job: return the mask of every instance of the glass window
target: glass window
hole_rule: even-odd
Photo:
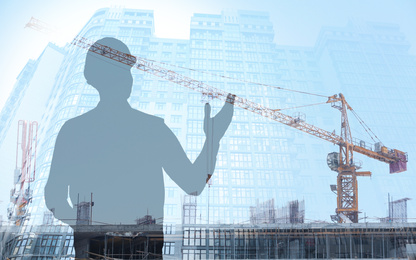
[[[175,242],[165,242],[164,245],[163,254],[168,255],[173,255],[175,251],[174,252],[175,246]]]
[[[165,110],[166,108],[166,103],[156,103],[156,109],[159,110]]]
[[[180,123],[182,119],[182,116],[180,115],[172,115],[171,118],[171,122],[174,123]]]

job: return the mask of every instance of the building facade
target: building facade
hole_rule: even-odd
[[[327,101],[321,97],[304,93],[315,93],[329,96],[341,92],[345,94],[367,122],[382,132],[382,139],[409,152],[413,151],[408,139],[415,127],[411,109],[415,96],[411,90],[415,83],[415,58],[407,53],[408,45],[397,27],[367,23],[350,24],[345,28],[323,28],[315,47],[280,46],[267,13],[248,11],[224,11],[220,14],[194,14],[191,20],[189,40],[167,39],[154,37],[154,15],[152,11],[130,9],[106,8],[97,11],[80,32],[79,35],[94,41],[104,37],[116,37],[127,45],[133,55],[156,61],[164,67],[271,108],[275,108],[327,130],[339,129],[340,116],[328,106],[297,107]],[[243,225],[250,222],[250,208],[273,199],[276,209],[296,199],[304,200],[305,221],[328,221],[336,206],[336,197],[329,188],[335,181],[335,176],[326,165],[326,154],[337,149],[324,141],[304,134],[281,124],[236,108],[232,123],[221,143],[215,173],[202,194],[196,199],[186,224],[205,225]],[[83,74],[86,51],[69,44],[63,48],[64,56],[54,81],[40,125],[41,129],[36,179],[33,188],[30,216],[21,231],[22,235],[7,242],[5,254],[15,258],[28,247],[49,236],[48,231],[34,232],[26,230],[32,226],[43,224],[47,210],[44,204],[43,189],[47,181],[56,137],[63,123],[94,108],[100,100],[97,91],[87,84]],[[142,72],[133,70],[134,83],[129,103],[133,108],[161,117],[176,135],[192,161],[198,156],[205,138],[203,130],[204,105],[200,94]],[[377,177],[374,184],[364,180],[362,192],[364,209],[382,214],[372,203],[389,190],[410,192],[409,177]],[[183,223],[185,193],[165,174],[165,191],[164,224],[171,227]],[[72,254],[72,248],[64,246],[72,230],[64,230],[59,238],[49,237],[57,246],[48,253],[30,251],[33,256],[67,256]],[[171,240],[166,236],[165,255],[181,255],[188,260],[189,254],[211,257],[210,253],[196,253],[195,249],[177,247],[179,245],[188,246],[184,240]],[[11,100],[2,111],[0,124],[7,125],[8,111],[17,104]],[[244,249],[240,255],[249,258],[257,257],[257,253],[243,252],[258,242],[244,242]],[[367,159],[364,164],[378,173],[388,170]],[[221,102],[212,100],[213,115],[223,106]],[[49,224],[43,226],[62,226],[61,221],[48,219]],[[212,254],[218,258],[229,254],[228,250]],[[384,120],[386,105],[388,104],[388,123]],[[398,125],[404,126],[404,133],[399,134]],[[278,256],[291,256],[288,250]],[[100,216],[93,216],[92,223],[98,221]],[[398,101],[405,96],[405,102]],[[272,252],[279,252],[278,246]],[[357,25],[365,25],[365,30]],[[173,230],[165,228],[165,233]],[[307,255],[295,255],[302,258]]]

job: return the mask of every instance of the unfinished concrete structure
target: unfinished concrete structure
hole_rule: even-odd
[[[389,202],[389,220],[390,218],[392,222],[407,222],[407,201],[411,199],[409,198],[403,198],[398,200],[392,201]]]
[[[190,225],[176,226],[176,232],[167,232],[166,226],[164,233],[161,225],[80,225],[74,230],[77,235],[81,237],[84,245],[84,257],[89,257],[95,259],[156,259],[162,257],[153,253],[155,247],[162,242],[161,237],[163,231],[165,240],[164,249],[164,259],[277,259],[308,259],[351,258],[375,258],[379,259],[396,258],[407,258],[406,247],[416,243],[416,223],[400,223],[378,224],[380,223],[340,224],[317,223],[315,224],[273,224],[251,225]],[[65,227],[37,226],[32,226],[28,237],[16,237],[8,242],[1,255],[13,259],[30,256],[34,259],[42,259],[53,256],[62,259],[69,256],[65,254],[55,254],[55,252],[64,252],[68,248],[71,234],[69,230],[63,231]],[[53,238],[51,242],[47,242],[49,238]]]
[[[162,258],[162,255],[155,254],[157,247],[163,245],[163,226],[158,224],[142,225],[78,225],[74,230],[74,236],[78,237],[75,241],[83,246],[80,258],[94,258],[101,259],[105,257],[120,259],[158,259]]]
[[[175,252],[179,252],[175,256],[182,259],[216,259],[220,258],[243,259],[277,259],[336,258],[406,258],[406,245],[415,243],[416,235],[416,224],[401,225],[397,223],[393,224],[385,224],[367,223],[365,224],[280,224],[251,226],[247,225],[237,226],[217,225],[219,226],[190,225],[183,227],[183,236],[176,246]]]

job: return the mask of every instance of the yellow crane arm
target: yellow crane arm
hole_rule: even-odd
[[[245,109],[261,116],[266,117],[278,122],[297,129],[306,133],[340,146],[352,145],[354,151],[380,161],[385,162],[390,164],[390,171],[392,174],[392,165],[404,164],[404,168],[407,161],[407,154],[398,150],[389,150],[384,146],[380,152],[373,151],[369,149],[345,142],[342,137],[332,132],[327,131],[305,122],[302,119],[293,117],[282,113],[277,109],[272,109],[238,96],[234,96],[232,101],[228,96],[229,93],[204,83],[179,74],[172,70],[167,69],[155,64],[151,61],[115,50],[107,46],[95,43],[83,37],[78,36],[72,42],[72,44],[89,50],[95,53],[136,68],[140,70],[196,91],[210,98],[216,98],[233,104],[238,107]],[[340,98],[335,95],[328,98],[327,103],[332,103],[340,101]],[[401,165],[400,169],[404,169]],[[399,172],[404,170],[400,170],[395,172]],[[348,109],[351,109],[348,104]]]

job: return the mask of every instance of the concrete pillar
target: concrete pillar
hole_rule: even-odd
[[[89,238],[80,236],[78,233],[74,232],[74,241],[75,257],[81,259],[88,259],[89,244]]]

